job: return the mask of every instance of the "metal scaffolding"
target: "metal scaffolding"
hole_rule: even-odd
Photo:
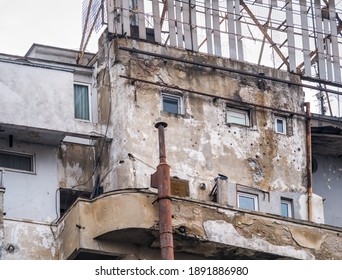
[[[113,34],[146,40],[165,45],[232,59],[284,70],[298,74],[304,80],[335,90],[340,91],[342,87],[341,67],[342,63],[342,1],[334,0],[252,0],[107,0],[108,31]]]

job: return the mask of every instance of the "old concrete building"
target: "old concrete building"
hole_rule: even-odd
[[[0,54],[0,93],[2,104],[0,127],[0,259],[160,259],[160,252],[158,200],[157,188],[151,179],[159,162],[157,122],[165,122],[166,156],[171,169],[172,229],[175,259],[342,259],[341,181],[342,177],[341,118],[310,113],[310,106],[305,101],[303,75],[293,72],[292,46],[289,42],[288,69],[281,70],[248,62],[241,54],[245,49],[238,43],[229,46],[230,55],[226,58],[224,44],[218,38],[215,30],[205,33],[205,50],[199,49],[200,25],[195,28],[188,20],[189,13],[200,21],[203,1],[179,2],[170,0],[167,8],[159,1],[134,1],[128,2],[107,1],[108,28],[100,37],[98,54],[83,53],[35,44],[23,58]],[[215,5],[218,1],[212,0],[203,16],[218,25]],[[153,12],[154,27],[145,26],[145,18],[149,8]],[[168,14],[167,33],[158,19],[164,13]],[[248,11],[249,1],[233,1],[235,12],[239,3]],[[238,33],[239,21],[227,15],[227,21],[233,23]],[[336,71],[332,78],[334,86],[340,84]],[[228,1],[223,8],[232,9]]]

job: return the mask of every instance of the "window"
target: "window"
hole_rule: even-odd
[[[177,95],[162,93],[162,105],[163,111],[176,114],[182,114],[183,112],[183,104],[182,96],[178,95]]]
[[[255,195],[247,193],[238,192],[238,207],[246,209],[258,211],[258,199],[257,195]]]
[[[282,134],[286,134],[286,118],[282,117],[275,117],[275,131],[278,133]]]
[[[29,154],[25,154],[9,152],[5,151],[0,151],[0,167],[11,170],[14,170],[28,172],[34,172],[34,156]]]
[[[288,199],[281,199],[281,216],[288,217],[292,217],[292,201]]]
[[[89,87],[88,85],[74,84],[74,99],[75,113],[75,117],[76,119],[89,120],[90,122],[90,102],[89,91]]]
[[[227,123],[230,124],[237,124],[241,125],[248,126],[250,125],[249,118],[249,111],[245,110],[229,108],[227,110]]]

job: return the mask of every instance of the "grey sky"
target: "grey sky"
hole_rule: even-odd
[[[79,49],[82,34],[81,25],[82,0],[13,0],[0,0],[0,53],[3,53],[23,56],[33,43],[37,43],[47,45],[72,49]],[[96,51],[96,40],[93,39],[87,50],[92,51]]]

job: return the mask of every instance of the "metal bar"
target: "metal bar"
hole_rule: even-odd
[[[86,41],[83,46],[83,48],[79,54],[77,58],[77,63],[81,64],[82,62],[83,56],[90,39],[93,30],[94,30],[96,23],[97,20],[100,14],[101,10],[102,9],[98,9],[97,13],[95,17],[92,25],[88,34]]]
[[[182,18],[182,11],[181,2],[178,0],[175,1],[176,15],[176,21],[177,39],[178,47],[181,48],[183,48],[183,30],[182,25],[183,27]]]
[[[184,32],[184,36],[185,48],[188,50],[192,50],[191,30],[190,23],[190,10],[189,3],[187,2],[183,2],[183,19],[184,25],[183,23]]]
[[[190,0],[190,7],[191,11],[190,13],[191,19],[190,17],[191,30],[192,46],[192,50],[194,51],[198,51],[199,49],[198,44],[197,25],[197,19],[196,4],[196,0]]]
[[[109,33],[112,33],[117,34],[117,30],[114,21],[115,23],[115,10],[116,6],[115,2],[117,1],[106,1],[107,9],[107,28]]]
[[[317,51],[318,57],[318,63],[319,77],[322,79],[326,79],[326,73],[324,59],[324,45],[323,38],[322,17],[320,0],[315,0],[315,13],[316,33],[316,40],[318,52]]]
[[[146,34],[145,19],[144,4],[144,0],[138,0],[138,14],[139,32],[139,38],[142,39],[146,39]]]
[[[330,0],[329,12],[330,22],[331,33],[332,51],[333,62],[335,82],[341,82],[342,77],[341,76],[341,68],[339,56],[339,46],[337,38],[337,34],[336,15],[335,4],[335,0]]]
[[[267,32],[270,22],[272,13],[272,5],[269,9],[268,17],[266,23],[264,25],[265,31]],[[267,38],[263,37],[262,44],[260,51],[259,59],[258,60],[258,65],[260,65],[262,58],[263,53],[266,39]]]
[[[220,25],[219,5],[218,0],[212,0],[212,10],[213,24],[214,42],[215,55],[220,56],[222,55],[221,48],[220,26]]]
[[[81,60],[83,55],[83,50],[84,42],[87,30],[89,18],[90,13],[91,9],[92,1],[94,0],[89,0],[88,6],[87,13],[84,26],[83,25],[83,29],[81,41],[78,55],[77,59],[77,63],[80,63]]]
[[[207,38],[204,38],[202,42],[200,43],[199,48],[207,42]],[[220,25],[225,21],[225,17],[222,17],[222,18],[219,23]],[[213,35],[214,31],[213,28],[211,32]]]
[[[130,23],[130,18],[129,5],[129,1],[122,1],[122,13],[123,29],[123,33],[124,35],[131,36]]]
[[[329,23],[330,23],[328,19],[323,19],[324,29],[324,31],[325,35],[329,35],[325,37],[325,44],[326,58],[326,62],[327,74],[328,80],[333,80],[332,64],[331,49],[331,37],[329,27]]]
[[[308,23],[308,14],[307,9],[306,0],[300,0],[300,11],[301,17],[302,37],[303,50],[304,68],[304,72],[306,76],[311,76],[311,67],[310,46],[309,38]],[[299,68],[296,69],[300,70]]]
[[[123,33],[122,27],[123,25],[122,8],[121,0],[114,0],[114,34],[118,34],[122,35]],[[107,3],[110,3],[112,1],[107,1]]]
[[[288,53],[289,61],[290,71],[294,71],[296,70],[296,66],[295,47],[294,28],[293,17],[292,0],[287,0],[286,13],[287,29],[288,49]]]
[[[288,72],[290,70],[290,66],[286,58],[280,50],[276,45],[272,39],[264,29],[263,27],[251,11],[248,7],[243,0],[240,0],[240,2],[242,6],[249,15],[259,29],[266,38],[278,55],[282,60],[287,67]]]
[[[163,1],[164,5],[162,10],[161,19],[161,29],[163,29],[163,25],[165,20],[165,16],[168,8],[168,0],[164,0],[166,1]]]
[[[154,24],[154,36],[155,42],[160,43],[161,43],[161,22],[159,6],[159,0],[152,0],[152,9]]]
[[[167,123],[159,122],[154,126],[158,129],[159,143],[159,154],[160,162],[157,168],[158,197],[159,213],[159,227],[160,237],[161,259],[164,260],[173,260],[174,258],[173,242],[172,225],[171,193],[170,186],[170,167],[166,161],[165,135],[164,128],[167,127]]]
[[[305,102],[306,108],[306,129],[307,155],[307,184],[308,204],[308,221],[312,222],[312,153],[311,132],[311,117],[310,106],[310,102]]]
[[[227,19],[228,29],[229,49],[229,54],[231,59],[235,59],[237,58],[236,49],[236,40],[235,31],[234,12],[234,4],[232,0],[227,0]]]
[[[176,47],[177,45],[175,25],[175,17],[174,4],[174,0],[169,0],[167,1],[168,13],[169,32],[170,40],[170,46]]]
[[[236,27],[236,31],[237,37],[236,35],[237,42],[238,58],[240,61],[244,61],[243,43],[242,38],[243,38],[242,31],[241,21],[242,15],[240,18],[240,10],[241,12],[240,2],[241,1],[237,0],[235,2],[235,17]]]
[[[207,47],[207,51],[209,54],[213,54],[213,48],[212,44],[213,44],[212,40],[212,36],[211,17],[211,2],[212,1],[209,0],[205,1],[205,21],[206,35]]]

